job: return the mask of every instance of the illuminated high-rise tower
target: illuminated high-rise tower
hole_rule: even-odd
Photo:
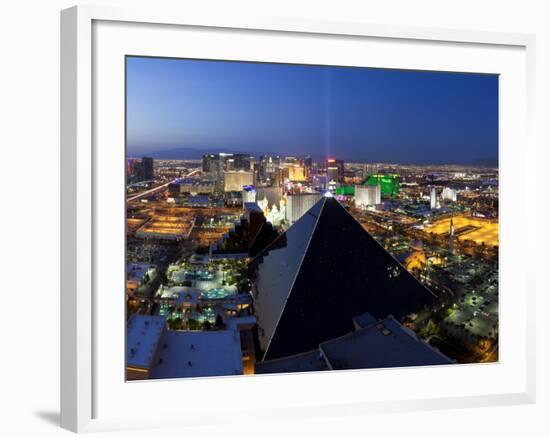
[[[453,218],[452,216],[450,221],[449,238],[449,251],[451,255],[454,253],[454,231]]]
[[[435,187],[431,187],[430,192],[430,209],[432,209],[432,210],[437,208],[437,194],[436,189]]]
[[[327,158],[326,162],[327,182],[334,181],[337,183],[342,183],[344,180],[344,164],[343,160],[337,160],[333,158]]]

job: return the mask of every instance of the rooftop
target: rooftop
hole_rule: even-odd
[[[214,185],[214,182],[210,180],[205,180],[190,178],[184,178],[179,180],[180,185],[191,185],[195,186],[206,185]]]
[[[390,316],[383,320],[338,338],[322,343],[319,348],[325,356],[332,369],[357,369],[449,364],[453,362],[439,351],[420,339],[411,331]]]
[[[160,347],[159,357],[152,369],[151,378],[159,379],[164,378],[205,377],[215,376],[238,375],[243,374],[242,357],[239,333],[231,330],[217,331],[167,331]]]
[[[127,281],[135,281],[140,282],[141,280],[149,269],[155,266],[147,263],[128,263],[126,271],[127,273]]]
[[[255,372],[258,374],[281,373],[295,372],[318,371],[327,370],[328,368],[322,354],[318,349],[316,349],[311,351],[287,357],[257,363],[255,367]]]
[[[363,313],[363,314],[353,317],[354,326],[358,329],[367,327],[377,322],[377,319],[367,312]]]
[[[166,319],[160,316],[140,315],[134,315],[127,321],[127,336],[126,340],[127,366],[136,368],[149,369],[157,348],[161,336],[166,326]]]
[[[226,320],[226,326],[228,330],[233,330],[237,331],[243,329],[252,328],[256,323],[256,317],[252,315],[247,316],[233,317]]]
[[[367,311],[376,318],[383,318],[390,314],[400,319],[433,303],[436,297],[394,259],[345,209],[336,199],[323,197],[292,226],[252,260],[249,266],[254,279],[253,286],[254,306],[258,320],[258,336],[265,360],[289,356],[312,350],[323,342],[353,331],[353,317]]]

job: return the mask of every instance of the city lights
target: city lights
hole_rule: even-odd
[[[161,60],[129,57],[128,101],[142,104],[128,108],[128,138],[126,162],[126,244],[127,376],[129,380],[239,375],[490,362],[499,360],[499,216],[498,117],[493,111],[498,94],[497,76],[376,70],[357,68],[188,60]],[[332,74],[331,100],[315,87],[328,71]],[[151,90],[136,86],[135,71],[147,76]],[[163,96],[150,108],[150,95]],[[444,124],[440,118],[442,104],[446,108]],[[480,111],[487,112],[480,127]]]

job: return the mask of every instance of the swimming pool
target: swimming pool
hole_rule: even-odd
[[[214,300],[223,299],[227,297],[228,296],[233,294],[232,292],[224,288],[214,288],[202,293],[201,294],[201,298],[206,299]]]
[[[210,281],[214,278],[214,274],[211,273],[207,271],[196,271],[194,272],[186,272],[185,275],[185,279],[187,280],[206,281]]]

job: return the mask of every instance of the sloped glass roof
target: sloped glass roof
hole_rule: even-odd
[[[291,227],[258,255],[251,263],[252,276],[254,280],[252,291],[254,299],[255,313],[261,315],[261,324],[259,321],[259,337],[262,344],[267,344],[271,336],[283,309],[305,254],[323,204],[322,200],[317,203]],[[261,270],[255,269],[261,265]]]
[[[254,260],[251,268],[256,284],[254,307],[258,321],[258,336],[265,360],[292,355],[315,349],[320,343],[353,331],[353,316],[368,312],[377,318],[384,318],[390,314],[400,319],[433,302],[434,295],[401,266],[334,198],[323,198],[315,206]]]

